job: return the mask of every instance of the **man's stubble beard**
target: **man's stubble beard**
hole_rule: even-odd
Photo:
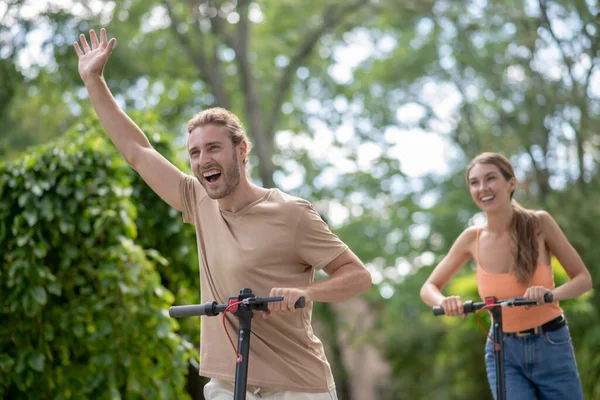
[[[238,161],[237,153],[234,148],[232,160],[234,165],[228,170],[223,170],[221,178],[224,180],[224,185],[223,189],[216,193],[210,188],[206,184],[202,178],[200,181],[208,195],[211,199],[216,200],[223,198],[232,193],[239,184],[240,182],[241,173]]]

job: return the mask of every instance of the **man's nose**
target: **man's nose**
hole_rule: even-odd
[[[200,153],[198,160],[199,165],[203,168],[209,164],[211,160],[211,159],[210,155],[205,152],[201,152],[203,153]]]

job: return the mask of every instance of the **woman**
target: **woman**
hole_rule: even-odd
[[[459,296],[444,296],[441,291],[464,264],[473,257],[477,266],[476,278],[480,297],[495,296],[498,300],[520,296],[538,301],[540,306],[503,308],[503,317],[506,390],[508,399],[584,399],[568,327],[557,301],[578,297],[592,288],[591,277],[583,262],[550,214],[544,211],[531,211],[525,209],[512,199],[517,183],[512,166],[504,156],[494,153],[482,153],[471,161],[465,173],[473,201],[487,214],[486,226],[467,228],[457,239],[444,259],[439,263],[421,289],[421,297],[428,306],[442,306],[448,316],[463,316],[463,304]],[[496,375],[493,344],[488,337],[485,359],[489,384],[496,400]],[[555,288],[551,264],[551,255],[555,255],[570,277],[568,282]],[[544,294],[553,292],[554,303],[544,304]]]

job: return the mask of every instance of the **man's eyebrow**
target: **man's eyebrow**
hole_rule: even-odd
[[[217,140],[218,141],[214,141],[208,142],[203,145],[205,148],[208,147],[218,145],[216,146],[221,146],[222,144],[222,142]],[[194,145],[188,149],[188,153],[192,153],[194,151],[200,151],[200,148],[201,146]]]

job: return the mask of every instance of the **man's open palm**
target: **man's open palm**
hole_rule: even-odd
[[[104,67],[116,43],[116,39],[114,38],[107,42],[106,30],[103,27],[100,32],[100,42],[94,30],[90,30],[90,39],[92,47],[89,46],[84,34],[80,34],[81,48],[78,42],[73,43],[75,50],[79,58],[78,69],[81,77],[84,81],[88,78],[102,75]]]

